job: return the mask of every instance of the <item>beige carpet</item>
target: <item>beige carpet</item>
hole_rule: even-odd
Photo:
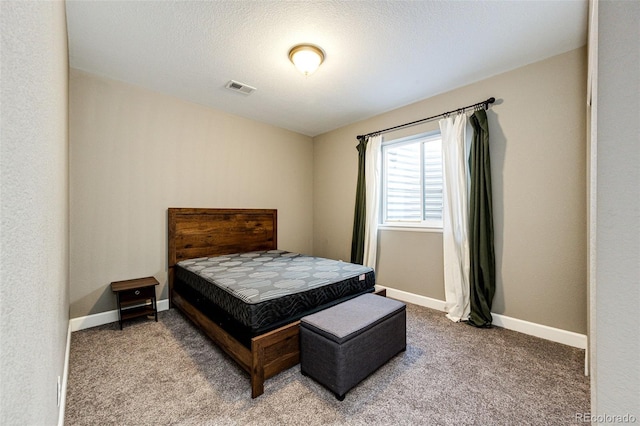
[[[158,323],[144,319],[127,323],[121,332],[116,323],[72,333],[65,424],[70,425],[439,425],[553,425],[578,424],[575,414],[589,412],[589,380],[584,375],[584,351],[499,328],[477,329],[461,323],[452,323],[440,312],[413,305],[407,305],[407,349],[349,392],[343,402],[337,401],[333,394],[307,377],[301,376],[298,365],[266,381],[264,395],[251,400],[249,376],[175,310],[160,312]]]

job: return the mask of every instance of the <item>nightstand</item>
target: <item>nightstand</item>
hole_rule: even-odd
[[[158,321],[157,310],[157,303],[156,299],[155,286],[159,284],[157,280],[153,277],[145,277],[136,279],[114,282],[111,283],[111,290],[116,293],[118,309],[120,330],[122,330],[122,323],[126,320],[143,316],[149,316],[154,315],[156,323]]]

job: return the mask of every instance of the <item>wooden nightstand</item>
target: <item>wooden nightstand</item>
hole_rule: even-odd
[[[159,284],[157,280],[153,277],[142,278],[115,282],[110,283],[112,291],[116,293],[118,309],[120,330],[122,330],[122,325],[123,321],[137,317],[154,315],[156,323],[158,320],[155,286]]]

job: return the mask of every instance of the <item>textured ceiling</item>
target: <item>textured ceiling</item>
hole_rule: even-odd
[[[554,1],[324,1],[110,1],[66,0],[70,63],[72,67],[313,136],[446,91],[582,46],[586,43],[588,0]],[[315,74],[305,78],[288,60],[288,52],[293,45],[304,42],[316,44],[326,51],[326,60]],[[257,91],[248,96],[230,91],[223,86],[231,79],[256,87]]]

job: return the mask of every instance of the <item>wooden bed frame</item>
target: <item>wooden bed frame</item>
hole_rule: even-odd
[[[250,350],[182,297],[174,288],[174,268],[177,263],[187,259],[261,250],[277,249],[277,210],[269,209],[222,209],[168,208],[168,278],[170,307],[178,308],[246,371],[251,375],[251,394],[253,399],[264,393],[264,381],[270,377],[299,363],[300,356],[299,341],[299,321],[293,322],[277,329],[252,338]]]

